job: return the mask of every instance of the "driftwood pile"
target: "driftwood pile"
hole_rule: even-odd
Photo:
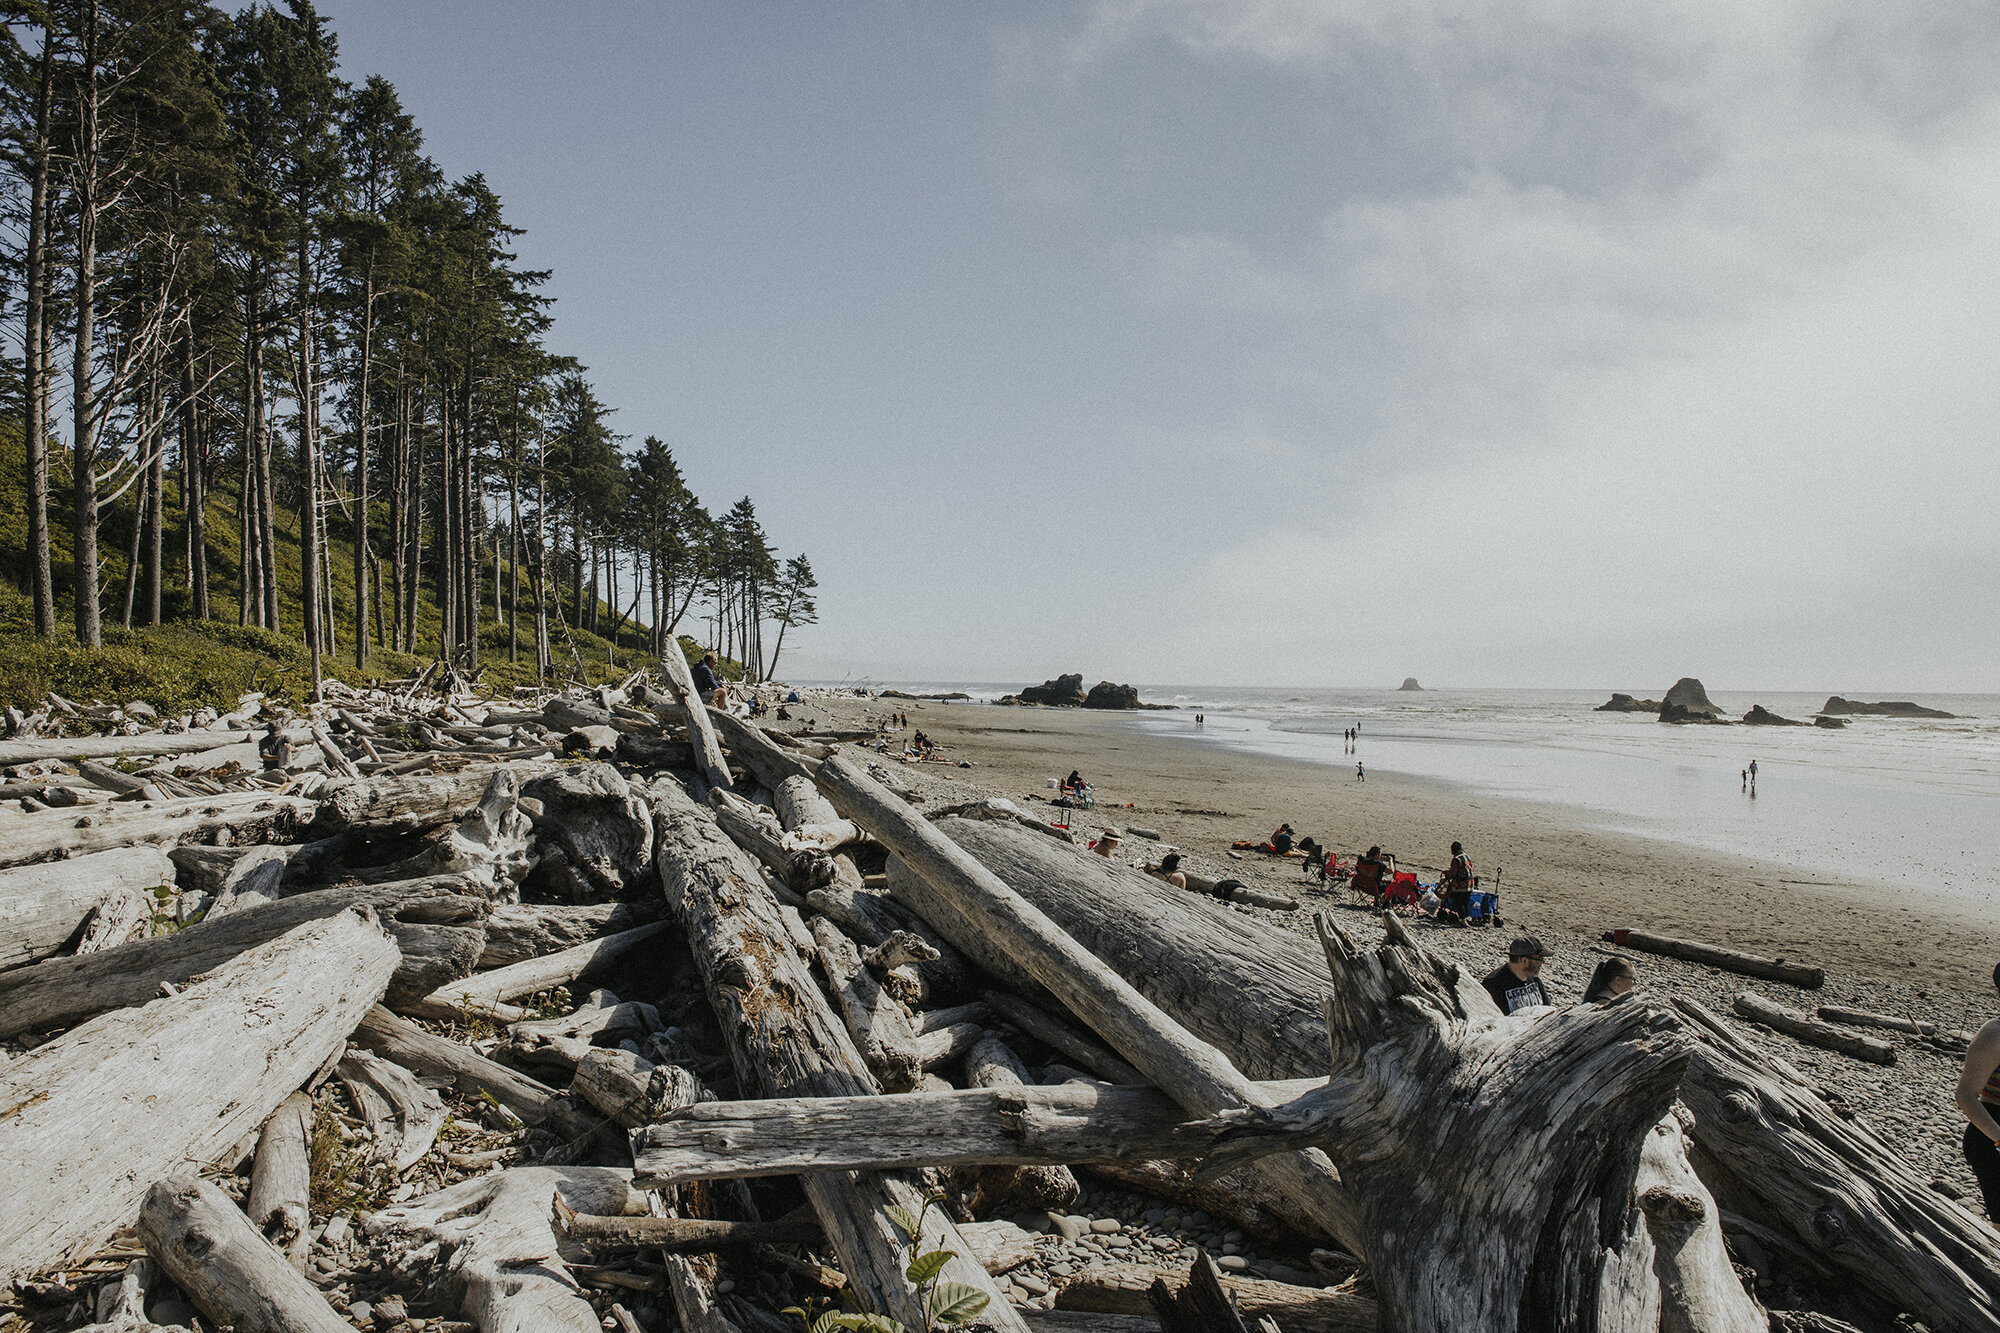
[[[1095,855],[1001,800],[923,815],[835,744],[776,735],[699,705],[677,655],[657,682],[498,702],[422,688],[343,692],[294,715],[250,696],[233,712],[153,728],[57,703],[9,719],[0,843],[0,1036],[18,1053],[0,1063],[0,1272],[14,1279],[10,1327],[321,1329],[401,1325],[413,1305],[456,1330],[778,1329],[783,1305],[850,1308],[925,1327],[1674,1332],[1843,1327],[1828,1316],[1767,1312],[1744,1286],[1745,1269],[1777,1265],[1816,1282],[1867,1328],[1911,1315],[1933,1330],[2000,1330],[2000,1247],[1991,1228],[1921,1182],[1891,1149],[1696,1005],[1647,999],[1499,1017],[1482,989],[1387,920],[1367,941],[1321,917],[1319,948]],[[1034,1253],[1035,1239],[1002,1218],[1040,1210],[1066,1224],[1081,1170],[1293,1237],[1335,1287],[1138,1263],[1094,1267],[1024,1308],[996,1278]],[[53,737],[63,719],[124,734]]]

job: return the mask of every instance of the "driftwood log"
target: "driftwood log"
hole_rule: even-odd
[[[1806,989],[1819,989],[1824,983],[1824,969],[1768,958],[1698,942],[1633,930],[1604,932],[1602,938],[1628,948],[1683,959],[1739,974],[1788,983]]]
[[[1072,1060],[1088,1071],[1112,1083],[1140,1085],[1149,1082],[1138,1070],[1041,1008],[1006,992],[988,991],[986,1002],[993,1015]]]
[[[837,755],[821,764],[818,780],[836,805],[900,858],[983,939],[1052,992],[1150,1080],[1195,1115],[1267,1107],[1268,1099],[1218,1050],[1194,1035],[1091,953],[1040,910],[904,803]],[[1353,1250],[1364,1244],[1360,1215],[1323,1152],[1307,1147],[1269,1156],[1257,1169],[1277,1180],[1336,1238]],[[1043,843],[1050,853],[1074,858],[1081,853],[1012,825],[950,819],[968,827],[997,830]]]
[[[565,949],[574,945],[646,924],[647,917],[629,903],[608,903],[568,905],[495,903],[485,922],[485,945],[477,966],[483,970],[495,969]]]
[[[853,943],[827,918],[816,916],[810,924],[816,947],[817,960],[835,1002],[860,1053],[886,1091],[901,1093],[916,1087],[925,1064],[918,1051],[918,1037],[906,1011],[887,994],[863,964]]]
[[[1935,1036],[1938,1030],[1935,1024],[1900,1016],[1887,1015],[1839,1006],[1822,1005],[1816,1007],[1816,1016],[1825,1021],[1896,1031],[1927,1037]]]
[[[629,950],[643,946],[667,930],[666,922],[654,922],[575,945],[553,954],[530,958],[495,970],[455,979],[406,1007],[407,1011],[426,1017],[448,1018],[465,1011],[514,1022],[529,1016],[523,1011],[508,1011],[503,1002],[570,983],[615,960]]]
[[[626,892],[628,886],[652,881],[653,824],[645,801],[610,764],[592,763],[564,768],[523,784],[523,794],[542,803],[543,811],[535,826],[542,839],[561,848],[568,862],[596,897],[614,898]]]
[[[144,846],[100,852],[50,864],[0,870],[0,970],[18,967],[54,954],[73,938],[97,905],[127,889],[149,895],[152,889],[176,884],[175,866],[159,848]]]
[[[1377,1333],[1378,1303],[1366,1297],[1222,1273],[1220,1283],[1246,1317],[1273,1319],[1285,1333]],[[1185,1271],[1144,1264],[1124,1264],[1089,1268],[1064,1286],[1055,1299],[1058,1310],[1119,1315],[1154,1315],[1147,1295],[1155,1282],[1164,1282],[1172,1292],[1179,1292],[1189,1278]],[[1459,1326],[1439,1326],[1441,1332],[1459,1333]]]
[[[322,1295],[274,1249],[221,1189],[190,1174],[159,1181],[146,1191],[137,1231],[150,1256],[208,1319],[219,1326],[260,1333],[352,1333],[352,1326],[332,1310]]]
[[[1892,1041],[1856,1033],[1806,1015],[1753,992],[1743,992],[1734,997],[1733,1009],[1741,1016],[1810,1045],[1832,1050],[1872,1063],[1890,1065],[1895,1063],[1895,1049]]]
[[[208,1160],[261,1125],[280,1103],[328,1061],[386,985],[398,954],[370,910],[356,909],[306,925],[222,964],[180,994],[102,1016],[0,1068],[0,1199],[0,1272],[31,1273],[93,1248],[129,1219],[150,1182]]]
[[[0,741],[0,767],[31,763],[42,759],[72,760],[83,758],[120,758],[129,756],[184,755],[241,742],[247,735],[244,731],[203,730],[172,734],[152,732],[131,736],[99,736],[64,738],[23,739]]]
[[[260,1129],[245,1209],[253,1226],[286,1258],[293,1268],[304,1271],[311,1239],[309,1205],[310,1168],[309,1155],[314,1108],[310,1096],[295,1091],[281,1103]]]
[[[531,1125],[543,1125],[573,1142],[594,1135],[600,1122],[578,1110],[567,1098],[532,1078],[503,1066],[456,1042],[430,1034],[378,1004],[358,1022],[353,1039],[367,1049],[419,1073],[452,1078],[469,1091],[484,1092]]]
[[[732,779],[711,717],[729,715],[710,711],[708,700],[698,697],[691,671],[676,642],[667,646],[672,650],[662,655],[662,665],[670,692],[686,718],[697,771],[711,788],[732,789]]]
[[[1703,1040],[1697,1042],[1681,1095],[1692,1112],[1696,1166],[1724,1208],[1763,1221],[1819,1261],[1857,1283],[1886,1310],[1911,1312],[1934,1330],[1985,1333],[2000,1331],[2000,1232],[1930,1187],[1927,1179],[1858,1120],[1842,1118],[1793,1067],[1726,1028],[1713,1014],[1692,1000],[1679,999],[1675,1006]]]
[[[399,1176],[427,1155],[449,1114],[440,1097],[401,1066],[361,1048],[349,1046],[334,1071],[346,1089],[357,1115],[372,1136],[371,1157],[388,1164]]]
[[[863,1096],[875,1090],[867,1067],[795,950],[775,901],[741,852],[676,783],[664,779],[650,788],[657,832],[656,857],[665,897],[683,925],[742,1086],[767,1096]],[[839,1172],[805,1175],[800,1179],[863,1308],[914,1325],[926,1316],[906,1275],[912,1251],[883,1210],[892,1204],[924,1217],[922,1248],[967,1252],[946,1219],[925,1207],[916,1186],[895,1175]],[[981,1267],[960,1257],[945,1269],[948,1280],[972,1283],[991,1297],[985,1318],[1004,1333],[1019,1333],[1023,1326]]]
[[[237,842],[288,829],[311,818],[317,807],[314,801],[259,790],[145,803],[114,802],[89,808],[54,809],[16,816],[0,816],[0,865],[13,866],[147,844],[169,846],[184,842],[211,839],[225,829]]]
[[[497,765],[481,763],[450,774],[341,779],[329,784],[313,825],[321,835],[350,831],[373,839],[422,832],[455,822],[480,803]],[[518,778],[547,766],[514,761],[508,766]]]
[[[598,1317],[558,1257],[557,1241],[551,1226],[551,1204],[559,1192],[576,1212],[612,1216],[644,1213],[649,1201],[631,1188],[627,1171],[600,1167],[526,1167],[492,1173],[375,1213],[366,1226],[371,1235],[406,1230],[438,1241],[449,1253],[443,1276],[445,1287],[457,1300],[462,1313],[485,1333],[601,1333]]]
[[[166,936],[142,940],[83,956],[50,958],[32,966],[0,974],[0,1037],[61,1027],[116,1007],[142,1004],[157,996],[163,983],[178,985],[305,923],[334,917],[356,905],[378,911],[402,951],[389,993],[424,995],[454,975],[464,976],[479,954],[484,900],[461,893],[462,882],[449,876],[394,884],[322,890],[234,911],[214,921],[203,921]]]

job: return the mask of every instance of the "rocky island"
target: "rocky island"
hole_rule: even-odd
[[[1659,712],[1659,720],[1664,723],[1706,723],[1727,724],[1720,708],[1708,699],[1703,685],[1698,679],[1689,677],[1678,680],[1662,701]]]
[[[1047,707],[1082,708],[1097,710],[1171,710],[1174,706],[1141,703],[1136,686],[1101,681],[1085,693],[1080,672],[1058,676],[1039,686],[1024,687],[1017,695],[1002,696],[996,703],[1007,706],[1037,705]]]
[[[1415,677],[1406,677],[1402,684],[1398,687],[1400,691],[1421,691],[1422,688]]]
[[[1923,707],[1909,701],[1887,701],[1872,703],[1853,701],[1837,696],[1831,696],[1820,711],[1822,716],[1877,716],[1949,719],[1957,716],[1948,712]]]

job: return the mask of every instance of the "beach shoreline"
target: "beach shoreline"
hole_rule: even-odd
[[[957,775],[1033,809],[1054,795],[1045,783],[1076,769],[1094,784],[1099,802],[1095,821],[1152,827],[1196,862],[1263,888],[1297,882],[1298,865],[1257,856],[1226,858],[1232,840],[1260,841],[1283,821],[1347,857],[1374,844],[1398,855],[1405,867],[1435,870],[1448,863],[1450,842],[1461,840],[1490,888],[1497,874],[1503,913],[1510,921],[1593,937],[1620,926],[1670,934],[1866,976],[1981,994],[1997,957],[1992,923],[1974,911],[1904,887],[1824,874],[1604,827],[1590,813],[1552,803],[1483,793],[1446,780],[1373,769],[1358,782],[1352,768],[1213,745],[1151,729],[1118,712],[819,696],[812,701],[843,728],[898,710],[924,731],[974,767]]]

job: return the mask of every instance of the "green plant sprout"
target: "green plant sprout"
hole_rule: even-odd
[[[924,1317],[923,1333],[967,1325],[984,1312],[990,1302],[989,1294],[967,1283],[938,1280],[956,1251],[941,1249],[914,1254],[905,1276],[917,1288]],[[912,1333],[906,1325],[888,1316],[854,1311],[827,1311],[814,1318],[804,1309],[793,1305],[783,1312],[797,1317],[810,1333],[834,1333],[838,1330],[861,1330],[865,1333]],[[921,1249],[923,1220],[931,1207],[943,1199],[941,1192],[925,1195],[921,1212],[914,1216],[898,1205],[888,1205],[883,1212],[913,1250]]]

